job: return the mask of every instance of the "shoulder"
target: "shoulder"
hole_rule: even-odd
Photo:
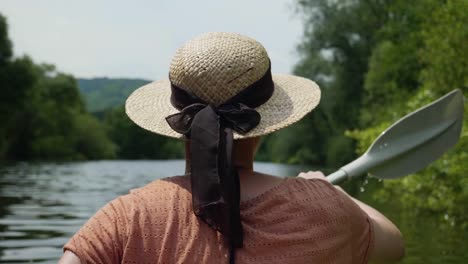
[[[128,242],[131,237],[137,237],[141,238],[147,230],[152,230],[156,232],[162,232],[167,221],[167,216],[170,215],[174,218],[176,217],[175,211],[180,211],[181,207],[190,210],[191,203],[187,202],[190,198],[189,191],[189,180],[185,177],[179,176],[157,180],[140,188],[132,190],[129,194],[123,195],[116,198],[105,205],[93,216],[85,224],[70,240],[63,249],[75,253],[83,262],[100,263],[116,263],[123,253]]]
[[[330,220],[339,224],[346,224],[347,228],[354,229],[353,231],[362,229],[362,225],[367,225],[368,216],[349,197],[326,180],[316,179],[307,179],[296,177],[287,180],[286,188],[281,196],[286,196],[289,201],[295,201],[296,206],[301,207],[302,211],[308,210],[318,213],[313,217],[317,217],[324,221],[326,220]]]
[[[293,192],[297,192],[309,197],[315,197],[319,199],[329,197],[340,197],[341,195],[332,184],[327,181],[319,179],[305,179],[301,177],[292,177],[287,179],[288,185],[288,189]]]
[[[328,181],[320,179],[306,179],[299,177],[297,177],[292,179],[293,183],[289,186],[295,191],[302,191],[303,195],[315,197],[317,201],[323,199],[321,198],[326,198],[326,203],[330,205],[333,201],[336,206],[340,207],[343,211],[354,215],[357,206],[355,202],[347,195],[342,191],[341,191]],[[363,210],[359,210],[360,213]]]
[[[163,178],[154,181],[142,187],[134,189],[129,192],[132,194],[140,194],[146,192],[150,192],[168,190],[173,190],[181,188],[187,189],[185,188],[190,187],[190,179],[189,177],[184,175],[179,175],[181,176],[175,176]]]
[[[171,210],[183,209],[191,205],[191,200],[190,179],[186,176],[174,176],[156,180],[142,187],[131,190],[129,194],[121,196],[115,200],[123,204],[126,208],[128,214],[137,214],[141,216],[142,213],[151,214],[151,211],[159,211],[159,212]],[[158,215],[163,215],[159,213]]]
[[[129,193],[117,197],[109,202],[98,211],[95,216],[102,215],[121,218],[130,221],[134,218],[143,214],[156,210],[166,211],[170,208],[181,207],[185,204],[191,205],[190,179],[185,176],[174,176],[156,180],[142,187],[130,190]]]
[[[149,197],[155,199],[168,198],[168,196],[176,194],[184,196],[190,194],[190,178],[186,176],[174,176],[156,180],[142,187],[135,189],[131,190],[129,194],[129,199],[134,198],[145,198]]]
[[[328,182],[321,180],[309,180],[297,177],[286,177],[282,182],[271,189],[254,198],[241,203],[241,207],[245,215],[253,215],[266,211],[274,213],[279,215],[284,213],[289,218],[294,215],[309,218],[305,216],[315,216],[326,212],[326,216],[332,218],[341,216],[345,213],[342,209],[342,198],[339,192]],[[295,211],[295,215],[290,213]]]
[[[313,206],[320,208],[324,212],[317,218],[321,218],[331,227],[341,231],[336,233],[336,237],[340,237],[343,241],[347,241],[348,246],[352,246],[355,257],[359,259],[366,259],[373,242],[373,229],[369,215],[349,196],[343,191],[338,189],[326,180],[318,179],[309,179],[297,178],[295,183],[305,189],[307,193],[311,194]],[[310,203],[308,200],[305,204]]]

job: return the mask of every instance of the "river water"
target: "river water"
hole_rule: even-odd
[[[0,263],[55,263],[62,254],[62,247],[87,219],[106,203],[119,195],[127,193],[131,189],[142,186],[158,178],[183,174],[184,165],[182,161],[99,161],[97,162],[81,162],[53,164],[29,164],[25,163],[0,167]],[[382,206],[381,210],[397,223],[404,234],[407,246],[407,256],[402,263],[468,263],[468,233],[441,221],[439,217],[421,217],[399,209]],[[258,171],[280,176],[293,176],[303,169],[299,167],[257,162],[254,167]]]

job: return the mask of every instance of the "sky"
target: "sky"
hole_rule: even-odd
[[[135,0],[131,1],[117,0],[44,0],[40,1],[26,0],[0,0],[0,13],[6,16],[9,26],[9,36],[13,43],[15,55],[20,56],[27,53],[37,63],[50,63],[55,65],[59,71],[68,73],[80,78],[107,77],[157,79],[166,78],[171,60],[176,50],[186,41],[202,33],[214,31],[235,32],[252,37],[264,45],[272,61],[272,72],[277,73],[290,73],[298,58],[296,47],[300,42],[303,30],[302,22],[299,15],[294,12],[295,0],[200,0],[194,1],[184,0]]]

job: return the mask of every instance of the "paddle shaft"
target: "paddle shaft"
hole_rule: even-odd
[[[340,169],[340,170],[337,171],[327,176],[326,177],[329,182],[333,184],[337,184],[345,180],[350,178],[346,173],[346,172]]]

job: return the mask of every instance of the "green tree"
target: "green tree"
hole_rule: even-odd
[[[110,139],[117,145],[117,156],[122,159],[170,159],[183,158],[184,148],[182,141],[161,136],[143,129],[139,127],[130,120],[125,113],[124,106],[110,110],[105,117],[105,122]]]
[[[8,37],[6,19],[0,15],[0,87],[2,94],[0,98],[0,117],[2,121],[0,128],[0,160],[57,160],[109,158],[114,157],[114,146],[106,136],[104,129],[94,118],[85,111],[84,103],[73,76],[56,71],[52,65],[36,65],[29,57],[13,58],[12,45]]]
[[[114,157],[114,145],[107,137],[103,126],[93,117],[86,112],[83,101],[77,87],[75,79],[69,75],[58,72],[50,65],[34,65],[33,69],[36,76],[36,81],[28,98],[28,104],[23,108],[14,110],[23,114],[17,121],[23,128],[16,131],[16,139],[9,153],[9,159],[36,160],[61,160],[110,158]]]
[[[419,2],[395,1],[390,8],[397,18],[390,20],[379,34],[379,42],[373,50],[369,70],[366,76],[366,108],[362,108],[360,118],[366,128],[349,132],[350,136],[358,140],[358,152],[362,152],[381,130],[402,115],[426,104],[455,88],[461,89],[464,93],[468,92],[468,46],[464,43],[468,43],[468,2],[463,0],[435,1]],[[404,205],[419,210],[436,212],[454,222],[468,224],[468,211],[464,205],[468,199],[468,181],[465,176],[465,171],[468,160],[468,136],[465,129],[457,146],[428,168],[410,177],[394,181],[384,181],[380,190],[375,194],[375,198],[386,200],[398,198]],[[468,110],[465,105],[465,116],[464,125],[466,128]]]
[[[0,127],[0,160],[4,159],[9,155],[8,153],[17,139],[16,133],[22,126],[16,121],[22,117],[21,111],[15,111],[15,109],[24,109],[28,104],[28,99],[32,91],[32,87],[37,78],[32,69],[33,62],[27,57],[13,59],[12,45],[8,37],[8,26],[5,18],[0,13],[0,91],[2,95],[0,97],[0,120],[2,120],[2,124]]]
[[[354,156],[354,141],[343,134],[348,129],[358,128],[358,118],[363,94],[364,74],[367,70],[369,57],[375,41],[375,34],[385,22],[387,18],[386,13],[387,1],[361,1],[297,0],[297,11],[303,15],[305,27],[304,38],[298,49],[300,60],[294,70],[295,74],[315,80],[322,89],[322,98],[319,107],[308,117],[300,123],[279,133],[267,141],[270,146],[271,155],[280,157],[278,161],[294,163],[306,163],[335,168],[351,160]]]

